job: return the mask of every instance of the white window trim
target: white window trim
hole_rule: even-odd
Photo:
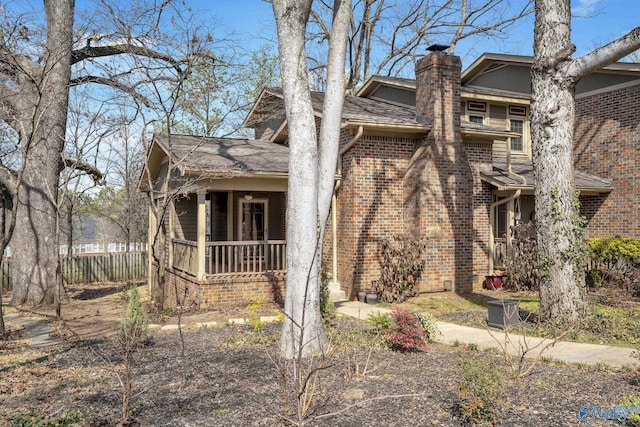
[[[530,137],[530,124],[528,116],[529,112],[528,108],[525,109],[525,115],[515,115],[509,113],[510,109],[507,106],[507,123],[508,125],[507,130],[511,130],[511,120],[517,120],[523,122],[522,139],[522,151],[516,150],[511,149],[512,153],[519,155],[530,155],[531,138]],[[509,138],[508,145],[509,143],[511,148],[511,138]]]
[[[516,121],[522,122],[522,130],[521,137],[522,145],[522,149],[514,149],[512,142],[512,137],[509,138],[510,149],[514,153],[526,153],[527,144],[525,138],[525,122],[524,118],[520,117],[509,117],[508,121],[509,123],[509,129],[511,132],[511,122]]]
[[[485,106],[485,107],[484,111],[473,110],[469,108],[470,102],[470,101],[466,101],[465,104],[466,111],[465,112],[465,118],[470,122],[471,122],[470,118],[471,116],[475,116],[482,117],[483,119],[483,125],[487,125],[487,118],[489,114],[490,105],[486,103],[482,102]],[[473,102],[479,102],[477,101],[471,101]]]

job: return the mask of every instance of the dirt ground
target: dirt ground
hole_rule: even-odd
[[[636,371],[539,363],[530,375],[520,380],[512,379],[511,370],[499,354],[432,343],[426,352],[401,354],[380,346],[361,346],[371,334],[364,323],[351,319],[337,319],[327,328],[336,348],[327,356],[310,409],[314,426],[458,426],[466,424],[462,414],[485,409],[460,389],[469,384],[464,375],[470,363],[503,379],[494,383],[476,376],[472,393],[496,405],[490,421],[503,426],[577,426],[583,423],[579,418],[579,409],[585,405],[608,408],[619,406],[624,395],[640,395],[640,382]],[[283,378],[290,378],[291,371],[277,355],[279,324],[271,324],[258,333],[246,325],[225,326],[227,319],[247,316],[246,310],[231,310],[223,312],[189,313],[181,317],[183,336],[174,328],[152,328],[145,346],[136,353],[133,362],[133,384],[131,405],[134,424],[144,426],[285,426],[284,416],[296,413],[292,387],[283,387]],[[60,345],[42,350],[32,350],[19,330],[0,344],[0,426],[43,425],[114,426],[121,419],[123,363],[114,338],[125,304],[119,285],[92,285],[70,289],[71,302],[63,307],[63,323],[53,324],[60,338]],[[164,326],[177,323],[177,317],[168,314],[150,319],[152,323]],[[196,323],[218,321],[219,327],[195,328]],[[596,420],[588,425],[614,425],[618,422]],[[40,314],[53,314],[52,309],[39,309]]]

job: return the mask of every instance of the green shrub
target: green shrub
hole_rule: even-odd
[[[420,325],[416,316],[408,311],[400,308],[393,311],[391,315],[394,321],[393,325],[387,330],[386,338],[392,349],[405,352],[416,351],[422,351],[426,350],[426,342],[427,338],[425,332]]]
[[[337,310],[333,302],[330,297],[330,292],[328,282],[328,278],[326,274],[322,272],[321,279],[319,297],[320,309],[321,315],[324,320],[330,320],[336,317],[337,313]]]
[[[622,238],[593,238],[589,242],[591,260],[587,278],[590,280],[592,286],[602,286],[622,288],[640,296],[640,239]]]
[[[640,395],[627,395],[622,398],[621,405],[627,408],[640,408]],[[640,412],[634,412],[630,412],[628,416],[626,421],[626,425],[634,427],[640,427]],[[640,411],[640,409],[637,410]]]
[[[437,323],[437,319],[432,314],[428,313],[416,313],[415,315],[420,325],[425,332],[426,336],[430,341],[442,334],[438,328]]]
[[[262,299],[258,299],[257,303],[247,305],[247,312],[249,316],[249,324],[251,328],[254,332],[260,332],[264,330],[265,324],[260,318],[259,310],[263,307],[264,303]]]
[[[378,333],[382,333],[388,330],[392,326],[394,321],[392,317],[388,314],[380,312],[374,312],[369,314],[366,320],[368,324],[374,328],[374,332]]]
[[[504,377],[502,371],[493,363],[487,359],[475,358],[463,360],[459,363],[462,376],[458,389],[458,397],[454,409],[464,422],[473,425],[492,425],[496,423],[499,411],[503,403],[504,383]]]
[[[141,303],[137,285],[133,285],[129,291],[127,309],[126,313],[120,324],[118,336],[119,340],[124,352],[130,352],[134,351],[136,347],[145,341],[148,329],[148,320]]]
[[[594,238],[589,240],[588,244],[594,258],[601,261],[606,261],[615,262],[621,258],[635,259],[640,260],[640,239],[611,237],[607,238]]]

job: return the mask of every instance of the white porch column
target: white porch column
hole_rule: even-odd
[[[173,260],[173,240],[175,237],[175,200],[172,198],[169,203],[168,224],[169,231],[168,254],[168,266],[172,269],[174,265]]]
[[[338,203],[335,191],[332,197],[331,216],[332,249],[332,278],[328,285],[331,300],[336,301],[346,299],[346,293],[341,289],[338,277],[338,263],[337,256],[338,258],[337,247],[337,207]]]
[[[205,243],[206,235],[206,192],[202,191],[198,191],[197,198],[198,207],[197,208],[197,280],[203,280],[205,276],[206,247]]]

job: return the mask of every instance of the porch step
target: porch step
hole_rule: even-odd
[[[346,295],[345,291],[341,290],[339,291],[334,291],[330,292],[330,299],[333,301],[345,301],[346,299]]]
[[[341,289],[339,283],[331,282],[330,282],[328,288],[329,286],[329,296],[331,301],[341,301],[346,300],[346,295],[345,291]]]

